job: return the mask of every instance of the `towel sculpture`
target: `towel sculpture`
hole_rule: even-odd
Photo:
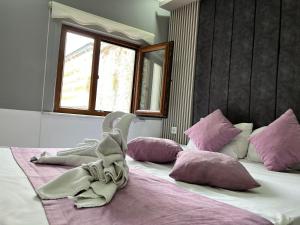
[[[130,124],[135,117],[133,114],[128,114],[121,112],[114,112],[107,115],[103,123],[103,134],[101,140],[86,139],[75,148],[61,151],[54,155],[44,152],[38,157],[34,157],[30,160],[34,163],[63,165],[72,166],[78,166],[69,170],[57,178],[44,185],[36,190],[38,195],[42,199],[56,199],[68,197],[74,201],[75,206],[79,208],[88,207],[93,207],[102,206],[110,202],[117,190],[124,187],[127,183],[128,179],[128,167],[125,160],[125,155],[127,148],[127,137]]]

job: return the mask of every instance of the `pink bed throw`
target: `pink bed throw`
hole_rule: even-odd
[[[218,202],[191,192],[184,190],[169,182],[147,174],[141,171],[130,170],[129,181],[126,187],[117,192],[112,202],[103,207],[78,209],[73,206],[73,202],[69,199],[49,200],[42,201],[48,220],[50,225],[153,225],[254,225],[271,225],[272,223],[263,218],[244,210],[222,203]],[[54,149],[36,149],[12,148],[12,152],[17,162],[28,177],[34,188],[37,188],[51,179],[59,175],[68,169],[67,167],[59,166],[37,165],[29,162],[30,157],[41,153],[41,151],[58,151]]]

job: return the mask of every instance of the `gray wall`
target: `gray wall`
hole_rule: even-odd
[[[0,108],[40,111],[42,106],[43,78],[45,58],[47,33],[48,9],[48,0],[0,0],[0,28],[1,32],[0,39]],[[166,41],[168,34],[168,12],[159,8],[157,0],[56,0],[59,2],[110,19],[154,33],[156,36],[156,42]],[[50,111],[53,109],[53,98],[56,75],[56,68],[58,52],[60,28],[60,23],[51,21],[50,28],[48,55],[48,63],[46,81],[44,109]]]
[[[48,14],[47,1],[43,0],[1,0],[0,3],[0,108],[6,108],[32,110],[39,110],[41,107],[41,101],[42,85],[44,66],[46,39],[47,22]]]

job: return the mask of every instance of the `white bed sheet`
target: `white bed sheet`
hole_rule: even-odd
[[[0,148],[0,216],[0,225],[49,225],[42,205],[28,179],[22,170],[15,161],[11,153],[9,148]]]
[[[265,169],[262,164],[253,163],[244,160],[240,161],[262,186],[250,192],[235,192],[203,186],[189,184],[181,182],[176,182],[168,176],[172,165],[161,165],[144,162],[146,163],[137,162],[128,157],[127,159],[129,167],[139,169],[175,183],[181,187],[198,194],[251,211],[267,219],[276,225],[300,225],[300,174],[271,172]],[[31,185],[23,172],[15,162],[9,148],[0,148],[0,158],[2,162],[0,164],[0,225],[48,225],[44,210]]]

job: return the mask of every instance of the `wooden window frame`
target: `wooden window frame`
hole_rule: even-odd
[[[98,73],[99,65],[100,49],[100,45],[101,41],[105,41],[105,42],[134,50],[136,51],[135,57],[133,78],[131,103],[130,112],[134,112],[135,99],[134,92],[135,94],[136,72],[136,67],[138,55],[138,50],[140,46],[132,43],[117,39],[97,33],[89,31],[75,27],[62,24],[61,34],[59,52],[57,72],[56,86],[55,91],[54,112],[65,113],[77,114],[92,115],[104,116],[108,114],[108,111],[99,111],[95,109],[96,101],[97,89]],[[62,86],[64,65],[66,38],[68,32],[74,33],[94,39],[93,56],[92,63],[90,88],[88,110],[83,109],[69,108],[61,107],[60,105]]]
[[[173,50],[174,42],[172,41],[170,42],[166,42],[148,46],[140,48],[138,52],[138,56],[136,74],[135,90],[134,109],[135,114],[140,116],[151,117],[167,118],[168,116],[169,96],[171,79],[172,61]],[[159,50],[164,50],[165,52],[163,69],[162,90],[161,88],[162,93],[160,99],[160,107],[159,111],[144,110],[140,109],[141,93],[141,89],[143,76],[142,72],[143,68],[143,61],[145,53],[153,52]]]

